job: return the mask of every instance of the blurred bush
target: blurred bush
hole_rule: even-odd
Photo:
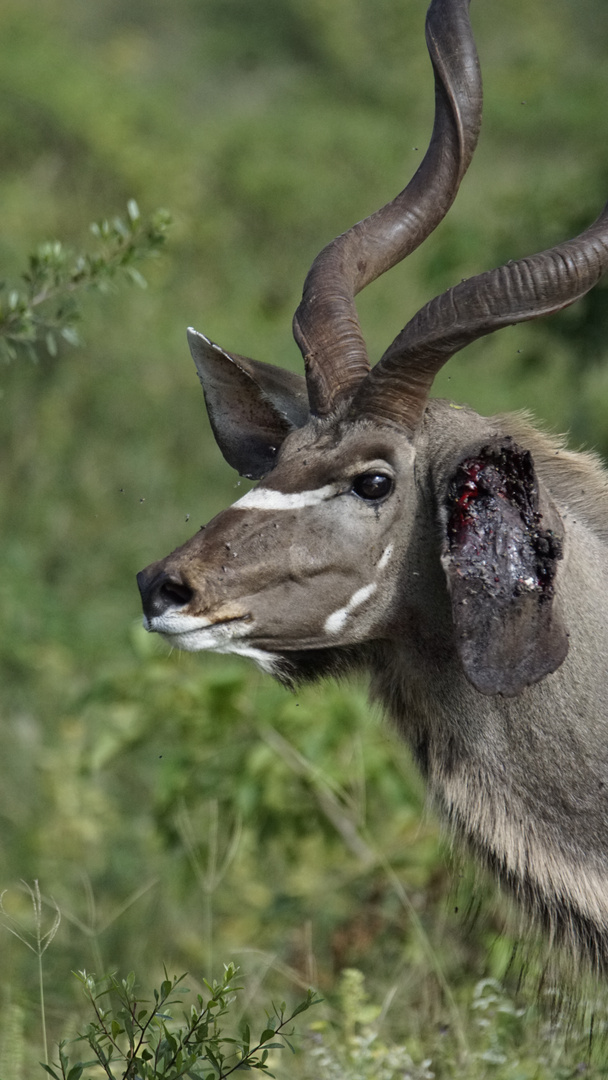
[[[1,678],[0,852],[9,908],[21,909],[20,879],[38,879],[65,915],[48,960],[50,1024],[62,1034],[73,1002],[66,974],[72,968],[131,969],[155,979],[162,962],[217,975],[221,961],[234,956],[251,971],[250,1001],[262,982],[318,983],[330,994],[340,968],[361,966],[375,996],[394,985],[398,1014],[419,1034],[458,1022],[459,1002],[483,975],[505,970],[512,948],[494,915],[467,934],[464,913],[477,905],[481,888],[451,870],[408,754],[367,710],[363,688],[324,686],[291,696],[245,665],[219,657],[167,656],[133,627],[139,617],[134,572],[182,542],[232,498],[241,484],[213,446],[183,331],[192,323],[230,349],[298,368],[289,325],[308,265],[325,242],[399,191],[422,159],[432,120],[432,77],[423,42],[423,1],[301,0],[175,0],[169,5],[111,0],[5,0],[0,10],[0,266],[7,283],[17,279],[27,253],[48,239],[78,248],[90,221],[136,198],[144,216],[162,204],[175,219],[167,254],[146,273],[152,287],[84,301],[80,350],[58,341],[58,355],[0,367]],[[486,91],[485,124],[477,155],[450,217],[419,252],[360,297],[360,310],[372,357],[378,355],[419,305],[460,278],[575,234],[601,210],[608,185],[606,6],[602,0],[511,0],[472,5]],[[583,443],[608,451],[605,285],[574,309],[546,323],[514,328],[470,348],[441,373],[436,390],[486,411],[525,407]],[[2,985],[29,1025],[36,978],[28,957],[7,934],[2,941]],[[446,901],[453,881],[464,899]]]

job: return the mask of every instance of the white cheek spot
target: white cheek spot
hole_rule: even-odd
[[[291,493],[284,493],[268,488],[259,487],[253,489],[232,505],[231,509],[256,509],[269,511],[288,510],[293,510],[304,507],[317,505],[334,497],[338,493],[337,485],[327,485],[320,488]]]
[[[389,544],[385,549],[377,565],[378,571],[382,571],[385,568],[393,554],[394,549],[392,544]]]
[[[331,614],[326,620],[324,627],[325,632],[329,634],[336,634],[341,630],[346,622],[349,612],[348,607],[344,607]]]
[[[335,611],[326,620],[324,626],[325,632],[329,634],[335,634],[342,630],[350,614],[364,603],[377,589],[377,583],[370,583],[356,591],[351,598],[346,606]]]
[[[356,591],[354,595],[352,596],[348,606],[351,611],[357,607],[358,607],[376,591],[377,587],[376,583],[371,583]]]

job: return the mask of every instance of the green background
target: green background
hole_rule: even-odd
[[[436,1076],[447,1075],[469,1022],[473,1048],[486,1037],[468,1008],[477,979],[504,973],[512,945],[491,893],[472,929],[465,913],[487,889],[451,860],[407,753],[365,704],[364,687],[323,686],[291,696],[251,667],[223,657],[172,655],[141,631],[135,571],[174,548],[245,488],[213,444],[184,335],[191,324],[231,350],[300,370],[290,326],[306,271],[321,246],[403,188],[424,154],[432,123],[432,76],[423,38],[424,2],[417,0],[4,0],[0,9],[0,266],[5,279],[16,278],[37,242],[57,237],[77,248],[86,245],[88,224],[136,198],[144,214],[163,205],[174,218],[166,253],[146,271],[151,287],[86,300],[82,348],[13,362],[0,370],[0,718],[0,876],[8,912],[27,920],[29,903],[18,882],[37,878],[63,911],[62,927],[45,957],[49,1016],[55,1036],[77,1021],[79,999],[70,969],[138,971],[142,980],[156,977],[163,964],[209,977],[233,958],[247,971],[250,1003],[315,982],[330,1000],[342,967],[360,966],[377,1001],[392,993],[388,1027],[436,1062]],[[476,0],[471,10],[485,84],[484,124],[477,154],[449,217],[420,250],[361,295],[358,309],[373,360],[423,302],[464,277],[575,235],[599,213],[608,192],[608,6],[599,0]],[[580,444],[608,453],[607,286],[601,285],[574,309],[543,323],[512,328],[472,346],[447,365],[435,390],[487,413],[523,408]],[[0,929],[0,990],[37,1042],[35,960],[16,939]],[[520,1031],[522,1070],[487,1075],[539,1076],[537,1036]]]

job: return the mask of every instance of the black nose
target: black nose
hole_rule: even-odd
[[[154,566],[145,569],[137,574],[137,582],[141,595],[144,614],[149,618],[161,615],[172,609],[179,609],[189,603],[193,595],[193,591],[181,578],[167,573]]]

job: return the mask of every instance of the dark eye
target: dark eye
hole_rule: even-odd
[[[364,500],[371,501],[383,499],[391,492],[393,484],[391,477],[380,473],[374,473],[370,472],[359,475],[353,480],[352,487],[353,493]]]

